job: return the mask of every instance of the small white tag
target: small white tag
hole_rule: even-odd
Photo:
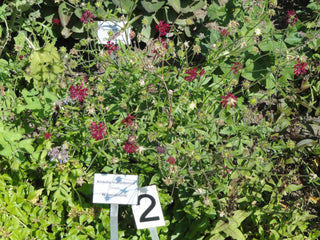
[[[150,228],[161,226],[165,226],[165,223],[158,194],[155,184],[151,186],[143,187],[139,189],[138,204],[139,205],[132,205],[132,207],[134,218],[136,223],[137,229]]]
[[[108,40],[109,41],[117,45],[119,41],[120,41],[128,45],[130,44],[130,28],[126,29],[124,29],[126,22],[120,22],[102,21],[98,21],[98,34],[97,32],[98,38],[98,43],[101,44],[107,44]],[[113,32],[112,36],[110,36],[109,32]]]
[[[137,204],[138,200],[138,176],[136,175],[107,174],[100,174],[96,173],[94,176],[93,197],[93,203],[108,204],[129,204],[127,205]]]

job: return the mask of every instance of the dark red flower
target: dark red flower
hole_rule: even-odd
[[[52,18],[52,23],[56,23],[54,24],[59,25],[60,21],[58,18],[54,18],[53,20]]]
[[[123,148],[126,152],[127,153],[131,153],[131,154],[136,152],[138,148],[139,147],[133,144],[128,143],[130,142],[125,142],[125,144]]]
[[[91,136],[97,140],[99,140],[103,139],[103,138],[106,134],[106,129],[104,128],[106,128],[105,124],[104,124],[100,122],[97,125],[94,121],[93,123],[92,121],[90,129],[90,133],[93,135]]]
[[[301,74],[302,75],[306,74],[306,70],[305,67],[307,67],[307,63],[302,63],[298,60],[300,59],[297,59],[297,63],[294,67],[294,72],[296,76],[297,74],[297,76]]]
[[[173,165],[174,163],[175,165],[175,161],[176,161],[174,157],[170,156],[167,160],[168,163]]]
[[[113,43],[109,41],[108,41],[106,45],[107,50],[108,48],[108,53],[110,56],[111,52],[115,52],[117,49],[117,45],[116,45]]]
[[[168,23],[164,23],[164,21],[159,21],[159,23],[156,27],[156,28],[159,32],[161,37],[162,36],[166,36],[166,35],[170,29],[170,25]]]
[[[79,101],[80,102],[84,101],[86,96],[87,96],[87,92],[86,94],[87,89],[82,87],[84,86],[83,85],[82,82],[80,86],[78,86],[78,85],[74,87],[75,86],[70,86],[70,95],[72,99],[75,99]]]
[[[44,135],[46,140],[50,138],[51,136],[52,135],[48,132],[47,131]]]
[[[23,55],[19,55],[19,59],[22,60],[24,56]]]
[[[195,80],[195,79],[197,76],[197,69],[195,68],[191,69],[187,69],[185,72],[185,74],[189,74],[189,76],[186,76],[185,79],[186,81],[190,82],[194,80]]]
[[[229,35],[229,32],[225,29],[221,30],[220,31],[220,32],[223,38],[224,37],[225,37]]]
[[[231,67],[231,72],[232,70],[235,75],[239,70],[243,68],[243,65],[241,63],[237,62],[236,61],[233,65],[232,69]]]
[[[95,19],[94,15],[90,12],[91,11],[85,10],[80,19],[80,21],[84,23],[85,24],[89,23],[93,23],[94,21],[94,17]]]
[[[130,114],[128,113],[126,118],[125,118],[120,122],[127,125],[125,126],[127,127],[132,124],[133,124],[133,121],[132,121],[134,118],[134,116],[130,116]]]
[[[296,12],[292,10],[290,10],[289,12],[288,10],[287,20],[286,20],[289,25],[293,26],[298,20],[298,18]]]
[[[237,98],[236,96],[231,93],[228,93],[226,96],[222,96],[220,97],[224,99],[220,102],[223,107],[226,108],[227,108],[228,104],[231,108],[236,106]]]

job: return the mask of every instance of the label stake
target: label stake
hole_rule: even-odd
[[[159,240],[159,237],[158,236],[156,227],[151,227],[153,228],[149,228],[150,233],[152,240]]]
[[[119,205],[117,204],[111,204],[110,209],[110,226],[111,236],[111,240],[118,240],[118,211]]]

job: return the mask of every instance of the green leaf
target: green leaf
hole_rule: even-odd
[[[15,38],[14,36],[15,44],[15,48],[18,49],[18,48],[23,49],[24,47],[25,42],[26,38],[26,33],[23,31],[19,31],[18,35]]]
[[[155,3],[144,0],[141,3],[143,7],[148,13],[157,12],[165,3],[165,1],[160,1]]]
[[[216,225],[214,229],[211,233],[212,234],[216,234],[220,232],[223,232],[229,236],[235,239],[240,240],[245,240],[245,238],[241,231],[233,224],[229,224],[224,222],[225,221],[219,220]]]
[[[229,222],[230,224],[234,224],[236,226],[234,227],[239,227],[244,220],[252,213],[250,212],[249,212],[242,210],[238,210],[234,212],[234,214],[230,219],[229,217]]]
[[[63,27],[65,28],[69,22],[71,17],[73,13],[73,9],[68,6],[70,5],[68,5],[64,2],[60,4],[58,10],[59,17],[61,22],[60,22]]]
[[[122,9],[124,9],[127,14],[132,12],[136,7],[135,1],[129,0],[122,0],[120,1],[116,0],[112,0],[114,4]]]
[[[298,190],[302,188],[304,186],[302,185],[289,184],[285,189],[284,191],[288,193],[290,193]]]
[[[211,20],[215,20],[221,17],[226,15],[226,13],[225,6],[221,7],[216,3],[212,2],[208,9],[208,15]]]
[[[284,41],[289,44],[295,46],[301,43],[303,39],[303,37],[300,33],[296,32],[292,32],[294,33],[290,33],[286,38]]]
[[[307,147],[311,147],[317,145],[317,141],[316,141],[312,139],[304,139],[300,141],[296,144],[296,147],[297,149]]]
[[[180,13],[181,9],[181,7],[180,0],[168,0],[168,4],[178,13]]]
[[[32,143],[34,139],[25,139],[21,141],[20,141],[18,145],[19,148],[22,148],[29,153],[31,153],[35,150],[34,149],[32,145]]]

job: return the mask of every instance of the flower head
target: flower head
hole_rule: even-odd
[[[62,151],[60,146],[56,147],[53,148],[48,154],[50,158],[50,161],[53,161],[54,159],[60,162],[61,163],[65,163],[69,160],[67,148],[66,147],[64,143],[62,146]]]
[[[236,61],[233,65],[232,69],[231,67],[231,72],[232,70],[235,75],[239,70],[243,68],[243,65],[241,63],[237,62]]]
[[[158,154],[162,154],[166,153],[166,148],[162,146],[156,146],[155,149],[156,149]]]
[[[298,20],[298,18],[296,12],[292,10],[290,10],[289,12],[288,10],[287,19],[288,20],[286,20],[289,25],[293,26]]]
[[[85,24],[89,23],[93,23],[94,21],[94,17],[95,19],[94,15],[90,12],[91,11],[85,10],[80,19],[80,21],[84,23]]]
[[[195,79],[197,76],[197,69],[195,68],[191,69],[187,69],[185,72],[185,74],[187,74],[190,76],[186,76],[185,79],[186,81],[190,82],[194,80],[195,80]]]
[[[53,20],[52,18],[52,23],[56,23],[54,24],[59,25],[60,21],[58,18],[54,18]]]
[[[229,32],[225,29],[221,30],[220,29],[221,36],[224,37],[225,37],[229,35]]]
[[[170,156],[167,160],[168,163],[173,165],[174,163],[175,165],[175,161],[176,161],[174,157]]]
[[[137,141],[137,137],[133,135],[129,135],[127,141],[127,143],[131,144],[135,144]]]
[[[90,133],[91,133],[93,138],[97,139],[95,140],[99,140],[103,139],[103,138],[106,134],[106,129],[104,128],[106,128],[105,124],[104,124],[100,122],[98,124],[94,122],[92,122],[91,125],[90,129]]]
[[[120,122],[127,125],[125,126],[127,127],[129,126],[134,123],[133,122],[132,120],[134,119],[134,116],[132,116],[128,113],[126,118],[125,118]]]
[[[227,108],[227,106],[230,106],[231,108],[236,106],[237,98],[236,96],[231,93],[229,93],[225,96],[221,96],[222,99],[224,99],[220,102],[221,104],[224,108]]]
[[[300,59],[297,59],[297,63],[294,67],[294,74],[297,76],[301,74],[302,75],[306,74],[306,70],[305,67],[307,67],[307,63],[302,63],[298,60]]]
[[[130,144],[127,140],[127,142],[125,142],[125,144],[123,148],[126,152],[127,153],[131,153],[131,154],[136,152],[138,148],[139,147],[134,144]]]
[[[108,41],[106,45],[107,50],[108,48],[108,53],[110,56],[111,52],[115,52],[117,49],[117,45],[116,45],[113,43],[109,41]]]
[[[50,138],[51,136],[50,132],[46,132],[44,135],[46,140]]]
[[[86,94],[87,89],[82,87],[84,86],[83,85],[82,82],[80,86],[78,85],[74,87],[75,86],[70,86],[70,95],[72,99],[75,99],[79,101],[80,102],[84,101],[85,100],[85,96],[87,96],[87,92]]]
[[[166,35],[170,29],[170,25],[168,23],[164,23],[164,21],[159,21],[159,23],[156,27],[156,28],[159,32],[161,37],[162,36],[166,36]]]

